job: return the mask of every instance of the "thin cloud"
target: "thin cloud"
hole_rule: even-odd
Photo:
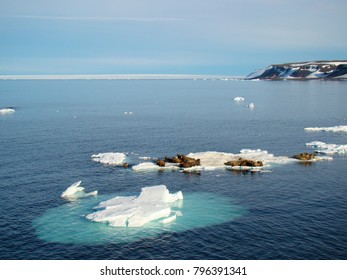
[[[12,18],[23,19],[46,20],[52,20],[75,21],[119,21],[152,22],[163,22],[167,21],[169,22],[176,21],[180,21],[184,20],[182,18],[172,17],[109,17],[105,16],[101,17],[95,16],[51,16],[31,15],[0,15],[1,18]]]

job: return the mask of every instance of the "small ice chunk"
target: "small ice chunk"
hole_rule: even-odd
[[[250,104],[246,106],[251,110],[253,110],[255,106],[254,103],[250,103]]]
[[[123,163],[126,157],[127,156],[123,153],[118,153],[108,152],[110,153],[105,153],[93,154],[91,157],[93,161],[99,162],[104,164],[113,165],[119,165]]]
[[[309,143],[306,143],[306,146],[311,147],[316,150],[315,151],[315,152],[329,155],[339,154],[342,155],[347,154],[347,145],[328,144],[323,142],[317,141],[313,141]]]
[[[336,132],[347,132],[347,125],[338,125],[340,126],[326,127],[309,127],[305,128],[305,131],[319,131]]]
[[[324,149],[328,147],[328,144],[327,144],[323,142],[317,141],[313,141],[305,144],[307,147],[311,147],[315,149]]]
[[[144,160],[151,160],[151,157],[143,156],[141,157],[139,157],[139,159]]]
[[[164,167],[158,166],[158,165],[151,162],[143,162],[132,167],[133,170],[136,171],[148,171],[165,170],[178,170],[179,168],[178,164],[166,163]]]
[[[11,114],[15,112],[15,110],[11,108],[3,108],[5,109],[0,109],[0,115],[3,114]]]
[[[159,186],[146,187],[142,188],[140,195],[137,197],[132,196],[126,197],[117,197],[100,203],[97,208],[103,207],[104,209],[97,211],[86,216],[87,219],[97,222],[108,222],[111,226],[118,227],[140,227],[152,221],[169,217],[172,211],[171,210],[170,203],[183,199],[183,195],[180,191],[171,195],[165,185],[157,185]]]
[[[93,196],[97,195],[98,191],[94,191],[87,193],[84,191],[84,187],[80,186],[82,181],[77,181],[79,182],[76,182],[66,189],[61,195],[61,197],[66,199],[69,200],[75,200],[84,197]]]
[[[239,97],[235,97],[234,100],[234,101],[239,102],[241,102],[245,100],[245,98],[238,96]]]

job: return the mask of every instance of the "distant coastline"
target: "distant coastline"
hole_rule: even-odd
[[[325,61],[320,61],[298,62],[278,64],[274,64],[267,67],[267,68],[256,70],[244,78],[247,80],[311,80],[315,79],[326,80],[347,79],[347,60],[327,60]]]
[[[246,78],[243,76],[214,75],[195,75],[173,74],[95,74],[85,74],[81,75],[0,75],[0,80],[240,80]]]

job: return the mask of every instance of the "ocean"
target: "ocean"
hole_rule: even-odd
[[[0,80],[0,109],[11,107],[16,112],[0,114],[0,259],[67,259],[117,259],[121,260],[148,259],[203,259],[288,259],[347,259],[347,158],[345,153],[322,155],[324,160],[304,164],[289,158],[296,154],[315,151],[304,144],[318,141],[339,146],[347,144],[347,133],[323,130],[313,131],[304,129],[311,127],[333,127],[347,124],[347,81],[251,81],[211,79],[203,80],[148,79],[144,80]],[[86,218],[100,202],[118,196],[139,196],[142,188],[165,185],[171,193],[182,191],[184,201],[172,206],[179,214],[173,222],[162,225],[154,221],[142,227],[117,228],[105,223],[95,222]],[[217,165],[186,172],[175,169],[157,169],[136,170],[135,165],[178,154],[203,155],[207,158],[221,154],[238,155],[244,148],[274,158],[259,172],[230,170]],[[131,166],[127,168],[93,161],[91,156],[101,153],[121,153]],[[79,180],[87,193],[96,190],[99,194],[70,201],[60,195],[71,185]],[[234,97],[243,97],[244,101],[235,102]]]

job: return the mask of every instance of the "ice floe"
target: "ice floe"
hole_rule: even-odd
[[[84,191],[84,187],[81,186],[81,182],[83,181],[79,181],[77,182],[76,182],[66,189],[61,195],[61,197],[66,199],[69,200],[76,200],[80,198],[97,195],[98,191],[94,191],[87,193]]]
[[[166,164],[166,166],[162,167],[152,162],[144,162],[133,166],[132,169],[135,171],[148,171],[165,170],[178,170],[180,169],[178,165],[172,164]]]
[[[340,154],[338,155],[343,155],[347,154],[347,145],[328,144],[323,142],[317,141],[313,141],[309,143],[306,143],[306,146],[311,147],[315,150],[316,153],[320,153],[329,155]]]
[[[241,102],[245,100],[245,98],[243,97],[237,96],[239,97],[235,97],[234,100],[234,101],[238,102]]]
[[[107,201],[101,202],[97,208],[104,208],[102,209],[87,215],[86,218],[95,222],[106,222],[110,225],[116,227],[141,227],[154,220],[161,220],[162,223],[168,223],[173,222],[176,218],[176,214],[172,212],[170,204],[178,200],[183,200],[183,195],[181,191],[171,194],[165,185],[157,185],[159,186],[146,187],[142,188],[140,195],[137,197],[132,196],[128,197],[116,197]]]
[[[91,156],[93,161],[99,162],[104,164],[113,165],[119,165],[123,163],[126,158],[126,155],[123,153],[116,153],[111,152],[107,153],[104,153],[94,154]]]
[[[250,103],[250,104],[246,106],[251,110],[253,110],[255,107],[254,103]]]
[[[7,114],[11,114],[15,112],[15,110],[11,108],[2,108],[4,109],[0,109],[0,115],[3,114],[3,115]]]
[[[347,132],[347,125],[338,125],[340,126],[326,127],[309,127],[305,128],[305,131],[320,131],[337,132]]]
[[[256,161],[262,161],[264,165],[263,164],[263,168],[269,167],[271,163],[279,164],[283,164],[288,163],[295,161],[296,160],[285,156],[275,156],[272,154],[268,153],[268,151],[259,149],[251,150],[253,149],[242,149],[239,153],[233,154],[235,153],[228,153],[212,151],[205,152],[193,153],[188,154],[189,157],[199,158],[201,163],[201,167],[206,170],[218,169],[223,168],[231,169],[231,167],[224,164],[229,161],[233,161],[239,159],[240,157]],[[246,169],[248,167],[243,167]]]
[[[265,150],[257,149],[243,149],[238,153],[230,153],[214,151],[197,152],[187,154],[186,156],[198,162],[198,164],[188,167],[185,166],[180,163],[172,162],[165,159],[171,159],[167,157],[163,160],[164,164],[159,164],[157,158],[158,157],[141,157],[136,154],[134,158],[130,154],[126,155],[122,153],[108,153],[93,155],[92,158],[95,161],[111,165],[116,165],[126,167],[131,167],[132,170],[138,172],[165,171],[173,171],[198,172],[203,170],[208,171],[219,169],[240,170],[263,171],[274,166],[296,162],[299,160],[290,156],[276,156]],[[227,162],[232,161],[245,161],[245,160],[257,162],[257,164],[251,165],[241,164],[237,166],[232,166]],[[312,161],[332,160],[331,157],[316,156]],[[338,149],[337,153],[343,153],[342,148]],[[124,163],[126,158],[128,162],[131,162],[131,164]]]
[[[221,169],[236,170],[240,170],[263,171],[274,166],[298,162],[300,160],[287,156],[276,156],[265,150],[257,149],[243,149],[238,153],[231,153],[212,151],[190,153],[186,156],[197,159],[200,159],[200,165],[187,168],[181,168],[178,164],[165,162],[165,166],[159,166],[153,162],[145,162],[132,166],[133,171],[148,171],[171,170],[182,170],[186,172],[205,171],[211,171]],[[240,158],[244,160],[256,161],[261,161],[262,166],[234,166],[226,165],[227,162],[240,160]],[[332,157],[316,156],[312,161],[332,160]]]

